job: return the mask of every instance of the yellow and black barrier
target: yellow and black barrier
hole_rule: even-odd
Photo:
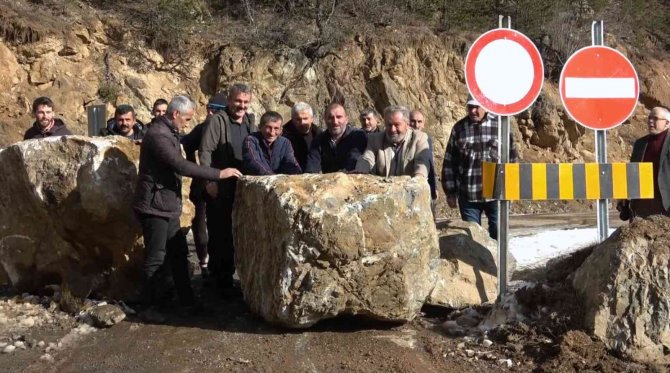
[[[645,199],[654,198],[653,163],[587,163],[583,164],[561,163],[509,163],[501,164],[484,162],[483,167],[483,198],[499,200],[569,200],[584,199],[588,200],[603,199]]]

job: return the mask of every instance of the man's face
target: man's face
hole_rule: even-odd
[[[410,125],[413,129],[422,130],[424,129],[425,125],[424,117],[422,113],[418,112],[414,112],[410,114]]]
[[[471,122],[482,122],[486,116],[486,111],[483,107],[474,105],[468,105],[467,108],[468,116]]]
[[[177,111],[170,113],[171,120],[174,125],[179,131],[183,131],[189,127],[195,110],[191,109],[184,113],[181,113]]]
[[[669,123],[667,119],[665,119],[667,113],[663,109],[659,108],[654,108],[650,113],[647,120],[648,130],[649,134],[655,135],[663,132],[668,129]]]
[[[48,127],[53,119],[54,115],[53,108],[46,105],[39,105],[36,109],[34,113],[35,118],[38,123],[40,127],[44,128]]]
[[[369,132],[370,132],[376,129],[378,125],[378,121],[374,113],[368,113],[370,114],[360,116],[361,126],[364,131]]]
[[[129,113],[117,115],[115,118],[117,128],[119,132],[125,135],[129,134],[132,130],[133,126],[135,122],[135,115],[131,112],[127,112]]]
[[[348,119],[345,111],[343,107],[338,105],[330,108],[326,114],[325,121],[329,132],[333,138],[339,138],[345,131],[348,123]]]
[[[282,131],[282,123],[280,119],[276,121],[270,121],[263,125],[261,129],[261,133],[263,137],[268,143],[272,143],[281,135]]]
[[[166,104],[160,104],[153,107],[152,114],[154,117],[160,117],[164,116],[167,110],[168,105]]]
[[[292,121],[294,127],[299,133],[306,134],[309,132],[313,123],[313,115],[310,114],[309,111],[302,111],[292,115],[291,121]]]
[[[408,123],[401,112],[395,112],[387,117],[385,120],[385,129],[386,135],[389,140],[395,144],[400,143],[404,139],[407,132],[408,127]]]
[[[237,121],[241,120],[248,109],[250,104],[251,94],[242,92],[238,92],[238,93],[229,97],[227,101],[228,105],[228,113],[233,120]]]

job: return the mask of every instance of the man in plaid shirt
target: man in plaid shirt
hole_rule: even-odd
[[[491,237],[497,240],[497,202],[493,200],[485,200],[482,195],[482,162],[498,162],[498,117],[487,113],[474,98],[468,96],[467,107],[468,115],[456,123],[452,130],[446,150],[443,164],[442,177],[442,185],[447,196],[448,205],[453,209],[458,205],[462,220],[475,222],[481,225],[481,218],[482,212],[486,214],[489,224],[488,230]],[[510,134],[510,162],[518,162],[518,153]]]

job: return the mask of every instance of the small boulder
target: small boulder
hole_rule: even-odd
[[[108,304],[99,306],[95,306],[88,311],[88,315],[90,316],[94,326],[100,328],[107,328],[112,326],[116,324],[125,319],[126,315],[120,308],[114,305]]]

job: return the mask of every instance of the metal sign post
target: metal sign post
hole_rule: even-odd
[[[500,300],[507,291],[507,257],[509,237],[508,238],[509,216],[509,208],[510,202],[507,200],[498,200],[498,227],[497,248],[498,264],[497,268],[498,286],[498,299]],[[509,151],[510,147],[509,138],[509,116],[498,116],[498,132],[499,146],[498,163],[509,163]],[[499,15],[499,28],[506,28],[511,29],[511,16],[506,17]]]
[[[608,199],[599,199],[597,202],[597,226],[599,243],[605,241],[609,235],[609,226],[608,203]],[[595,130],[595,141],[596,163],[607,163],[607,153],[606,130]],[[594,21],[592,24],[592,45],[604,45],[604,36],[603,20],[599,21]]]
[[[88,136],[98,136],[102,128],[105,128],[107,119],[106,116],[106,105],[92,105],[87,107],[88,131]]]

